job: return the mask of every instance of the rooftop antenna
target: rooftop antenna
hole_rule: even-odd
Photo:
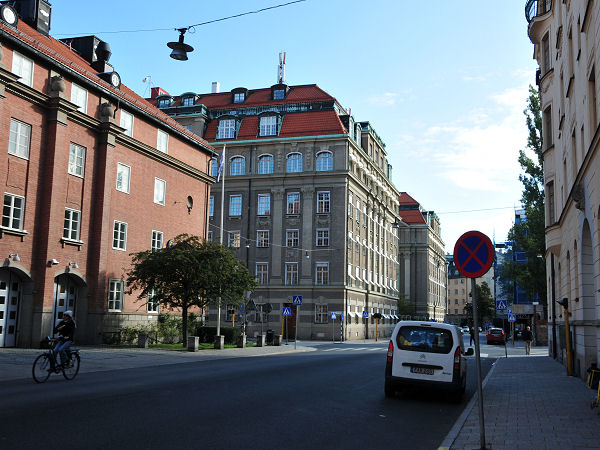
[[[144,77],[142,81],[142,83],[149,83],[144,91],[145,95],[147,94],[145,93],[151,91],[152,84],[151,75],[147,75],[149,76]]]
[[[279,55],[278,77],[278,84],[283,84],[285,81],[285,66],[286,52],[280,52]]]

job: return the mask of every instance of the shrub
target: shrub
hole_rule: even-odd
[[[190,335],[194,335],[199,337],[199,341],[205,343],[210,343],[214,342],[216,334],[216,326],[210,326],[200,325],[195,327],[195,334],[190,333]],[[221,327],[221,335],[225,336],[225,344],[235,344],[241,333],[241,329],[234,327]]]

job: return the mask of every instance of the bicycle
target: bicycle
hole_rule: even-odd
[[[33,363],[32,372],[33,378],[36,383],[43,383],[48,379],[51,373],[62,373],[65,379],[70,380],[74,379],[79,370],[80,364],[80,357],[78,349],[68,349],[66,352],[68,357],[67,362],[63,365],[58,363],[58,356],[54,350],[57,340],[49,336],[43,341],[49,345],[49,350],[38,356]]]

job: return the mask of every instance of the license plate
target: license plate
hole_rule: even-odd
[[[434,375],[434,369],[430,368],[416,367],[411,367],[410,370],[411,373],[421,374],[430,375]]]

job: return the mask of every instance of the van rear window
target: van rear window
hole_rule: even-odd
[[[407,326],[400,328],[396,339],[398,347],[403,350],[436,353],[442,353],[446,354],[450,352],[453,346],[452,334],[449,330],[431,327]]]

